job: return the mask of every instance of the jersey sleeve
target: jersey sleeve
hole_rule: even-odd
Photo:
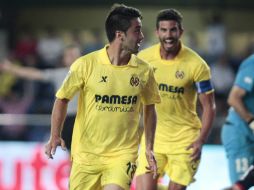
[[[142,98],[142,103],[145,105],[153,104],[158,103],[161,101],[159,93],[158,86],[155,79],[154,74],[152,67],[149,66],[148,77],[147,82],[144,87],[141,94]]]
[[[146,53],[145,55],[144,51],[140,51],[137,55],[137,57],[141,59],[142,60],[147,62],[146,57],[147,59]]]
[[[57,98],[61,99],[65,98],[70,100],[85,84],[85,80],[83,74],[84,67],[82,66],[84,65],[81,60],[82,59],[78,59],[77,61],[73,63],[60,88],[57,92],[56,95]]]
[[[253,70],[248,67],[244,67],[246,68],[240,70],[237,75],[235,81],[235,85],[236,85],[245,90],[248,92],[252,91],[254,84],[253,85],[254,79]]]
[[[198,67],[194,70],[194,82],[198,93],[210,93],[214,91],[214,89],[211,82],[211,74],[209,66],[204,62],[201,62]]]

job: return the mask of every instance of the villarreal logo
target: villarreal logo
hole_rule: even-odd
[[[182,71],[176,71],[175,76],[177,79],[183,79],[184,77],[184,72]]]
[[[131,86],[135,86],[134,87],[139,85],[140,81],[138,77],[139,76],[133,75],[130,80],[130,82]]]

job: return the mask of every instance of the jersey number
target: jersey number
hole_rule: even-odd
[[[129,162],[127,164],[127,172],[126,170],[127,175],[130,175],[131,176],[131,180],[132,179],[135,173],[137,167],[136,164]]]
[[[235,160],[236,167],[236,171],[239,173],[244,172],[248,169],[249,165],[248,160],[247,158],[240,158]]]

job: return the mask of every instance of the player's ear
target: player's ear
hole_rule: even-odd
[[[116,31],[116,39],[120,39],[118,40],[123,41],[123,32],[121,31]]]

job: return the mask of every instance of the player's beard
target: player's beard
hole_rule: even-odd
[[[133,45],[129,43],[129,44],[123,46],[123,49],[126,51],[131,53],[132,54],[137,54],[139,51],[140,43],[135,43],[135,45]]]

